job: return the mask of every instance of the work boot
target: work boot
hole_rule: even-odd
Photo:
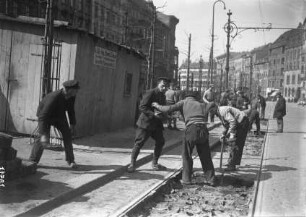
[[[210,180],[205,183],[213,187],[217,186],[218,181],[216,177],[215,176]]]
[[[132,163],[128,166],[127,171],[127,172],[131,173],[135,172],[136,168],[135,164],[133,163]]]
[[[167,167],[161,165],[157,163],[152,163],[152,169],[156,171],[163,171],[167,170]]]
[[[135,172],[136,168],[136,160],[140,151],[140,148],[135,146],[134,147],[131,154],[131,162],[127,169],[128,172],[131,173]]]
[[[78,165],[74,162],[70,162],[72,163],[68,162],[67,162],[69,167],[72,169],[77,169],[78,167]]]
[[[186,181],[188,182],[181,180],[180,182],[183,187],[187,187],[191,185],[195,185],[195,183],[191,181]]]
[[[228,165],[227,168],[223,169],[226,171],[236,171],[236,166],[234,165]]]

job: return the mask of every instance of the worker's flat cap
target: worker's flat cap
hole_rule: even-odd
[[[200,93],[197,91],[187,91],[185,95],[185,97],[192,97],[197,98],[198,97]]]
[[[170,83],[171,80],[169,78],[165,77],[158,77],[157,80],[158,82],[162,80],[165,82]]]
[[[79,83],[77,80],[67,80],[69,81],[65,81],[63,84],[64,87],[67,88],[72,88],[79,89],[80,88]]]
[[[276,96],[281,95],[281,91],[277,91],[275,94]]]

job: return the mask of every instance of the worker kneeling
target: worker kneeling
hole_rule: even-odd
[[[205,117],[206,113],[208,112],[204,103],[199,102],[200,98],[200,94],[197,92],[188,92],[185,99],[182,100],[173,105],[166,106],[162,106],[157,103],[153,103],[152,106],[158,110],[162,112],[180,111],[184,118],[186,127],[185,132],[185,136],[183,142],[182,161],[183,161],[182,184],[188,185],[193,183],[191,179],[193,170],[193,162],[192,155],[195,145],[201,162],[202,168],[204,172],[204,182],[210,185],[215,186],[217,181],[215,176],[215,172],[214,167],[211,156],[211,153],[209,145],[209,132],[206,126]]]

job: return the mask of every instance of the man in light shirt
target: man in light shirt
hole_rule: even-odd
[[[203,96],[203,100],[206,105],[207,103],[207,106],[214,102],[215,100],[214,86],[215,85],[211,84],[208,89],[204,92]],[[214,120],[214,114],[210,113],[210,120],[213,124]],[[205,119],[208,121],[208,115],[209,115],[207,112]]]
[[[243,151],[249,127],[249,120],[245,112],[239,110],[233,107],[227,106],[222,106],[218,107],[216,104],[212,104],[209,109],[212,112],[220,119],[222,124],[224,128],[221,139],[229,137],[228,142],[232,143],[230,151],[230,155],[228,161],[228,167],[225,169],[228,171],[232,171],[236,170],[236,165],[240,165]]]

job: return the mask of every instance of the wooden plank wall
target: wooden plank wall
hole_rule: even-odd
[[[6,115],[11,118],[10,114],[7,114],[8,105],[7,96],[8,83],[7,82],[9,72],[10,52],[11,44],[12,32],[3,29],[3,24],[4,23],[0,22],[0,130],[5,130],[6,120]]]
[[[138,92],[139,80],[142,59],[137,55],[123,48],[82,32],[78,32],[73,30],[57,29],[55,36],[62,41],[62,51],[60,84],[69,79],[79,79],[81,87],[76,101],[77,131],[79,136],[83,136],[133,126],[134,122]],[[0,130],[3,130],[4,126],[6,101],[9,101],[9,115],[8,130],[31,134],[38,124],[27,119],[36,119],[36,112],[39,101],[39,97],[41,78],[42,44],[41,40],[43,33],[43,26],[6,22],[0,21],[0,44],[1,48],[0,59],[0,83],[1,87],[0,96]],[[117,53],[116,64],[114,68],[109,68],[94,64],[94,55],[95,45]],[[126,71],[133,74],[132,91],[129,96],[124,95],[125,75]],[[10,78],[15,81],[10,82],[10,91],[7,97],[7,84],[8,72],[10,72]],[[11,58],[8,57],[11,51]],[[10,44],[12,38],[12,47]]]
[[[108,44],[100,40],[95,40],[90,36],[80,35],[78,41],[78,48],[75,72],[75,77],[81,82],[81,89],[78,95],[76,109],[78,113],[77,127],[77,131],[81,131],[85,134],[93,134],[133,126],[136,107],[135,109],[138,93],[138,85],[141,63],[141,59],[132,53],[128,53],[125,49],[120,49],[116,46]],[[95,45],[117,53],[116,68],[112,69],[100,66],[94,65],[94,55]],[[133,75],[132,92],[130,96],[124,96],[124,90],[125,72],[126,70],[134,74]]]
[[[1,89],[0,98],[1,102],[0,107],[0,130],[6,130],[16,132],[31,134],[37,126],[37,122],[30,121],[27,119],[36,119],[36,112],[40,97],[41,75],[42,53],[43,51],[42,38],[44,30],[43,26],[39,26],[30,24],[24,24],[1,21],[0,32],[1,36],[0,41],[1,50],[0,57],[0,79]],[[70,72],[75,70],[74,69],[75,54],[70,54],[76,52],[76,44],[72,42],[74,37],[70,38],[64,35],[68,42],[63,42],[61,70],[62,72],[61,83],[68,78],[73,78],[75,74]],[[8,114],[7,129],[4,129],[5,115],[6,114],[5,109],[6,101],[9,102]],[[9,92],[7,95],[8,78],[9,76],[11,80],[9,88]],[[61,37],[60,34],[56,34],[56,37]],[[11,51],[11,59],[9,56]]]

